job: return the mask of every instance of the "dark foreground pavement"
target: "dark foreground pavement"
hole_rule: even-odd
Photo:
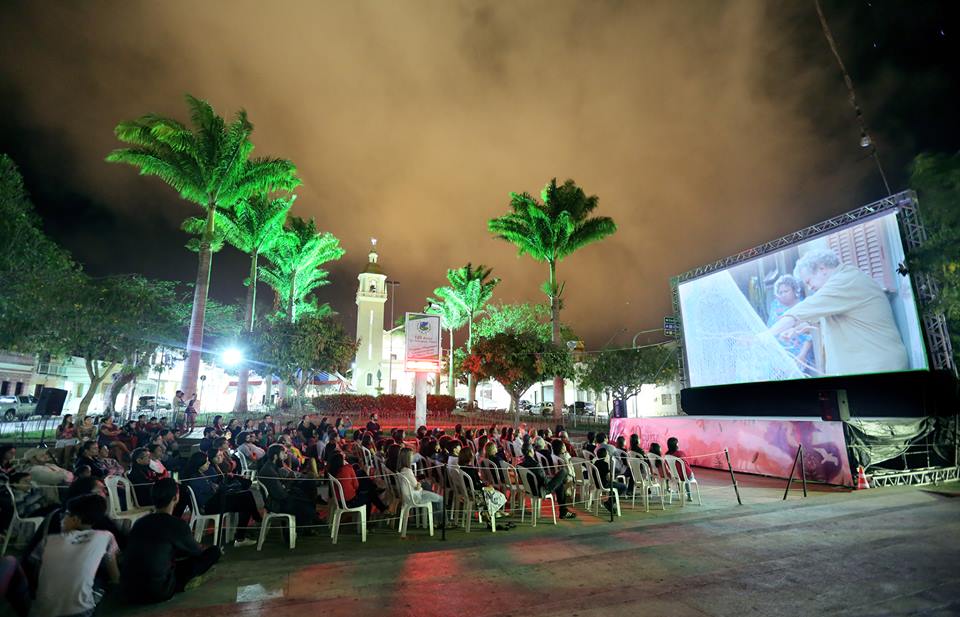
[[[162,605],[136,609],[108,599],[99,615],[202,616],[286,615],[451,617],[496,616],[608,616],[883,615],[960,615],[960,497],[951,497],[957,486],[934,488],[889,488],[851,493],[821,488],[802,500],[797,490],[783,503],[783,482],[742,477],[745,506],[737,506],[726,475],[700,470],[705,506],[668,507],[667,512],[624,509],[624,516],[613,523],[582,512],[577,521],[523,526],[504,533],[450,531],[445,542],[411,526],[411,537],[405,541],[385,528],[373,530],[366,545],[346,526],[336,547],[325,537],[302,538],[293,552],[282,547],[278,532],[273,534],[261,554],[250,548],[230,550],[207,583]]]

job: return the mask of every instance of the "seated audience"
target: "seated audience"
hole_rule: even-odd
[[[100,455],[99,447],[95,439],[80,443],[79,449],[79,453],[74,465],[74,471],[75,475],[89,475],[92,477],[100,479],[106,477],[107,473],[99,459]],[[82,473],[83,468],[89,469],[89,473]]]
[[[410,489],[410,494],[414,504],[418,504],[430,503],[432,507],[434,518],[439,517],[443,496],[423,488],[413,472],[412,468],[413,464],[413,449],[404,447],[400,450],[397,463],[399,468],[399,477],[401,482],[406,482],[407,487]]]
[[[41,489],[49,503],[60,503],[60,487],[66,488],[74,479],[74,474],[70,471],[59,466],[54,463],[49,450],[44,448],[34,448],[26,452],[23,459],[24,463],[24,469],[31,475],[33,480]]]
[[[128,479],[132,484],[138,504],[143,507],[149,506],[153,505],[152,496],[152,489],[155,483],[163,477],[151,467],[152,458],[147,448],[138,448],[131,454],[132,458],[131,468],[128,474]]]
[[[576,519],[576,514],[568,510],[564,496],[564,488],[567,478],[567,471],[562,468],[558,469],[556,474],[549,479],[537,459],[535,449],[531,441],[526,441],[523,451],[523,459],[520,465],[532,473],[535,485],[533,489],[541,497],[553,492],[558,505],[561,519]]]
[[[316,508],[315,503],[300,487],[287,485],[296,483],[293,472],[286,468],[284,464],[289,457],[283,445],[273,444],[267,451],[261,462],[257,475],[257,480],[267,489],[269,498],[266,505],[268,511],[289,514],[293,514],[296,518],[298,526],[312,525],[316,519]]]
[[[152,499],[157,511],[137,520],[130,533],[127,547],[123,554],[121,572],[121,585],[130,602],[142,604],[160,602],[170,599],[175,593],[192,589],[203,581],[203,575],[219,560],[220,550],[214,546],[204,549],[195,541],[187,522],[172,515],[179,499],[179,488],[173,478],[163,478],[155,484],[152,491]]]
[[[230,482],[228,478],[222,478],[216,470],[216,460],[221,457],[220,451],[213,451],[210,455],[199,452],[192,454],[185,467],[181,477],[184,488],[188,487],[192,490],[201,514],[217,514],[235,512],[240,515],[235,537],[234,546],[238,547],[256,544],[255,540],[247,539],[247,529],[253,526],[251,521],[260,522],[261,518],[257,504],[250,489],[240,484]]]
[[[601,484],[605,488],[611,488],[617,491],[618,495],[623,495],[627,488],[625,484],[616,480],[611,477],[611,471],[610,462],[608,456],[608,449],[597,446],[597,458],[594,463],[600,473]],[[613,500],[609,499],[603,502],[604,507],[609,511],[613,508]]]
[[[331,458],[328,473],[337,479],[343,488],[343,492],[347,507],[351,508],[365,506],[369,517],[374,505],[379,512],[386,512],[387,506],[379,497],[377,486],[365,474],[358,478],[355,468],[346,462],[341,452],[336,452]]]

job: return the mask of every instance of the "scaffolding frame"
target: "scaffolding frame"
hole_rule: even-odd
[[[900,471],[879,472],[879,470],[873,471],[870,479],[871,487],[936,485],[960,480],[960,467],[934,467]]]
[[[749,249],[739,253],[693,269],[670,279],[673,314],[679,326],[677,338],[681,351],[677,356],[681,389],[689,386],[689,377],[686,370],[686,351],[678,288],[680,283],[693,279],[749,261],[834,231],[845,226],[892,211],[898,211],[897,218],[906,254],[919,248],[928,238],[920,216],[916,193],[910,189],[887,197]],[[947,369],[957,373],[953,360],[952,347],[944,315],[935,309],[939,298],[939,289],[934,279],[925,273],[910,274],[920,314],[932,369]]]

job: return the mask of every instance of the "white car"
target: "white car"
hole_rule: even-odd
[[[30,395],[2,395],[0,398],[0,417],[7,421],[30,417],[36,413],[37,399]]]

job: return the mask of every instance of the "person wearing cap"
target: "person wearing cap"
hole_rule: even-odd
[[[28,472],[37,486],[41,489],[46,499],[53,503],[60,503],[60,488],[68,486],[74,481],[74,473],[55,464],[48,449],[42,448],[34,448],[26,452],[23,458],[24,470]]]

